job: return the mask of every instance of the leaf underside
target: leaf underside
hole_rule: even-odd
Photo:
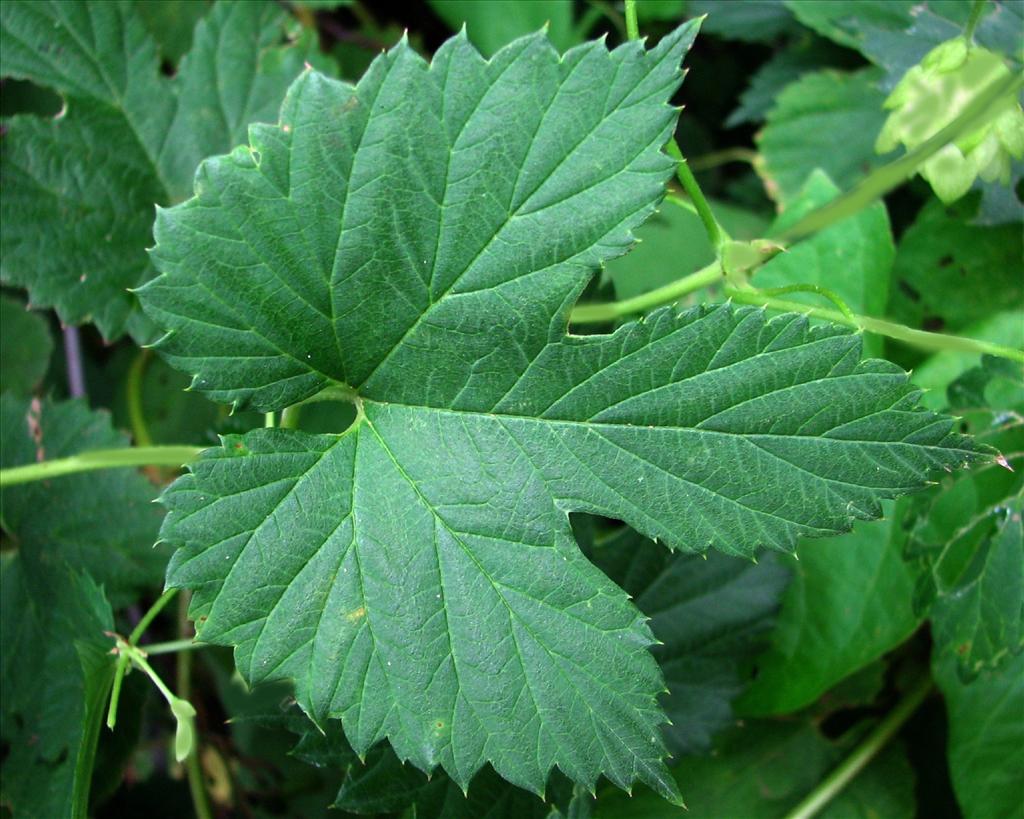
[[[461,35],[445,43],[428,65],[404,43],[378,58],[355,88],[306,71],[289,90],[278,126],[252,126],[249,145],[200,166],[194,199],[158,214],[154,260],[163,274],[139,292],[146,311],[169,332],[158,349],[213,400],[274,411],[334,388],[353,396],[359,410],[355,425],[335,436],[266,429],[224,439],[166,492],[163,538],[178,549],[167,582],[195,589],[193,610],[201,640],[235,645],[237,663],[247,680],[293,679],[299,704],[318,722],[336,716],[359,754],[387,736],[399,756],[426,770],[440,764],[463,788],[485,762],[513,783],[541,793],[552,766],[591,788],[601,773],[621,788],[641,779],[670,799],[679,795],[663,760],[661,674],[649,650],[652,632],[626,595],[579,553],[567,513],[588,512],[619,519],[675,548],[752,555],[759,546],[790,551],[797,537],[845,531],[852,519],[878,516],[880,500],[920,487],[931,470],[962,465],[974,454],[945,418],[919,410],[903,371],[882,361],[859,361],[861,338],[836,327],[809,328],[804,319],[724,306],[680,312],[665,308],[608,336],[566,336],[567,313],[598,265],[629,247],[633,228],[653,211],[673,166],[662,152],[677,114],[668,104],[697,24],[686,24],[649,51],[634,41],[611,52],[597,42],[558,55],[541,34],[518,40],[485,62]]]

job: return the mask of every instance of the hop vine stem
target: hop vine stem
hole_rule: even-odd
[[[925,673],[888,714],[864,739],[854,750],[791,811],[786,815],[785,819],[811,819],[846,787],[877,755],[887,744],[924,701],[933,688],[931,678]]]

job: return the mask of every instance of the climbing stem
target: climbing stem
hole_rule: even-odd
[[[788,312],[798,312],[898,340],[922,349],[936,352],[950,350],[991,355],[1024,363],[1024,351],[976,339],[914,329],[891,321],[860,315],[779,299],[756,289],[743,289],[727,287],[724,292],[735,302],[763,307],[767,309]]]
[[[148,656],[188,651],[205,648],[210,644],[207,643],[197,642],[192,638],[185,638],[177,640],[148,644],[144,647]]]
[[[576,324],[609,322],[628,315],[644,312],[658,306],[674,302],[688,294],[721,280],[723,275],[721,263],[716,260],[699,271],[644,294],[623,301],[579,305],[572,310],[571,322]]]
[[[136,355],[129,369],[126,381],[126,393],[127,405],[134,443],[138,446],[148,447],[152,445],[153,441],[148,429],[144,414],[142,396],[142,383],[152,350],[143,348]]]
[[[667,148],[669,155],[676,160],[676,176],[684,190],[693,202],[696,211],[702,222],[713,247],[718,251],[721,244],[728,240],[728,236],[716,219],[692,172],[673,137],[669,141]],[[636,0],[625,0],[624,10],[625,14],[627,37],[630,41],[640,38],[637,16]]]
[[[195,459],[203,449],[199,447],[182,445],[145,446],[89,451],[64,458],[51,460],[0,470],[0,488],[23,483],[54,478],[61,476],[100,469],[151,466],[179,467]]]
[[[926,673],[914,685],[893,709],[827,777],[791,811],[787,814],[786,819],[809,819],[815,815],[842,791],[888,743],[925,699],[932,689],[932,681]]]
[[[729,240],[729,236],[716,219],[706,199],[703,194],[689,165],[683,156],[674,138],[669,141],[667,148],[669,155],[677,161],[676,170],[676,176],[685,191],[693,203],[712,245],[717,251],[723,243]]]
[[[1016,94],[1024,85],[1024,73],[1015,73],[991,84],[968,104],[958,117],[921,144],[901,157],[875,170],[852,189],[813,211],[773,238],[789,243],[817,232],[858,212],[902,183],[932,156],[948,144],[980,127],[999,113],[999,103],[1007,97]]]
[[[132,658],[127,651],[119,651],[111,693],[106,723],[109,729],[114,730],[116,723],[116,717],[121,689],[124,677]],[[177,588],[172,588],[165,591],[153,604],[140,620],[124,643],[131,646],[135,646],[153,620],[167,604],[177,593]]]
[[[624,7],[625,20],[627,39],[632,40],[639,39],[639,33],[637,13],[636,0],[625,0]]]
[[[194,810],[198,819],[210,819],[212,812],[203,778],[200,753],[201,746],[198,732],[196,732],[191,751],[185,761],[188,782]],[[176,686],[178,699],[189,701],[191,691],[192,655],[190,651],[181,651],[177,656],[177,673]],[[189,592],[184,592],[178,599],[178,628],[179,638],[183,640],[189,636],[192,630],[188,616],[188,608],[191,596]]]
[[[133,645],[137,644],[146,630],[153,620],[172,599],[178,594],[178,588],[169,588],[158,598],[144,615],[128,637],[128,642]]]
[[[973,41],[973,39],[976,28],[981,19],[983,11],[987,3],[987,0],[974,0],[964,34],[964,38],[969,46]]]

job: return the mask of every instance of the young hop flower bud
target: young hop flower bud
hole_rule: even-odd
[[[885,102],[885,108],[892,110],[876,142],[876,152],[887,153],[902,144],[910,151],[954,120],[976,96],[993,83],[1003,80],[1010,72],[1000,56],[986,49],[970,44],[961,36],[939,45],[908,71]],[[1008,184],[1010,176],[1010,158],[1024,158],[1024,116],[1016,94],[1009,94],[998,105],[998,114],[982,126],[947,145],[921,165],[920,172],[943,202],[949,203],[964,195],[979,175],[984,180]]]

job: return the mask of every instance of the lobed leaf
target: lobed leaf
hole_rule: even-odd
[[[167,583],[191,588],[200,639],[236,646],[236,662],[247,680],[293,679],[299,704],[318,722],[338,717],[358,754],[387,737],[399,757],[427,771],[440,764],[463,789],[486,762],[508,781],[540,793],[553,766],[590,788],[600,774],[624,789],[639,779],[671,799],[679,795],[663,763],[661,680],[646,619],[616,586],[579,553],[568,522],[571,510],[616,518],[676,548],[750,555],[760,546],[790,551],[799,536],[845,532],[852,519],[878,516],[882,499],[919,488],[933,469],[957,467],[976,455],[947,419],[914,408],[918,396],[893,364],[859,360],[861,338],[839,328],[727,306],[687,311],[662,310],[606,336],[566,336],[568,312],[597,265],[628,248],[634,229],[656,205],[673,165],[661,151],[676,119],[667,102],[680,81],[679,62],[697,30],[691,22],[646,51],[635,41],[610,51],[597,42],[558,55],[541,34],[518,40],[485,62],[461,35],[447,42],[428,65],[404,43],[378,58],[354,89],[308,70],[290,89],[277,126],[253,126],[249,146],[201,165],[194,199],[158,215],[153,257],[163,274],[139,293],[148,313],[170,332],[158,347],[171,363],[195,375],[193,386],[216,400],[273,411],[327,392],[347,396],[358,407],[354,425],[339,435],[268,429],[226,438],[165,493],[164,540],[178,547]]]

